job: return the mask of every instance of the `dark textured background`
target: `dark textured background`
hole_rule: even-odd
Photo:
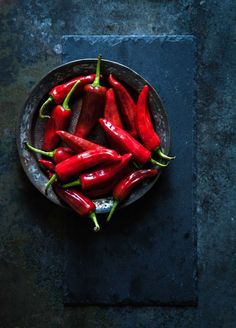
[[[235,250],[236,211],[235,192],[236,181],[235,176],[236,151],[235,146],[235,61],[235,6],[235,1],[196,1],[192,0],[168,1],[92,1],[88,3],[81,1],[50,1],[44,2],[36,0],[0,0],[1,33],[0,64],[1,70],[0,169],[0,214],[0,328],[21,328],[100,327],[104,328],[179,327],[216,327],[235,328],[236,263]],[[198,164],[196,197],[197,203],[199,290],[199,308],[181,308],[155,307],[139,308],[127,307],[117,308],[97,307],[63,308],[61,286],[63,261],[62,244],[63,221],[67,211],[58,211],[56,206],[48,206],[48,202],[30,184],[22,173],[16,153],[15,138],[15,124],[17,115],[32,86],[49,70],[61,62],[61,35],[68,34],[194,34],[198,40],[198,66],[197,81],[199,88],[197,96],[197,154]]]

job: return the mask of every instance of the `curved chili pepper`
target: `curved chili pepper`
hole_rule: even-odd
[[[136,105],[134,101],[129,93],[121,83],[114,79],[114,77],[110,73],[108,80],[110,84],[113,88],[117,96],[117,99],[121,109],[125,123],[126,123],[128,131],[133,137],[137,137],[137,133],[135,123],[136,109]]]
[[[49,172],[54,172],[55,168],[55,166],[51,161],[47,160],[40,159],[39,158],[38,163],[42,165],[44,169],[51,171]]]
[[[84,87],[83,96],[82,106],[78,121],[75,130],[74,135],[84,138],[87,137],[97,123],[98,118],[102,116],[104,107],[105,97],[106,91],[106,87],[100,85],[100,74],[101,56],[98,56],[98,60],[96,70],[96,77],[93,84],[89,84]]]
[[[140,138],[144,146],[152,152],[153,152],[157,153],[160,157],[167,160],[172,160],[176,158],[174,157],[170,157],[165,154],[161,151],[161,141],[158,135],[154,129],[151,119],[148,106],[148,100],[149,86],[145,85],[139,95],[137,105],[136,124],[139,138]]]
[[[119,171],[119,172],[114,179],[111,180],[109,184],[105,184],[104,186],[99,186],[95,188],[85,191],[86,195],[92,199],[107,195],[112,192],[112,191],[118,182],[126,175],[130,173],[133,169],[132,165],[128,164],[124,169]]]
[[[45,151],[49,151],[55,148],[59,142],[60,140],[59,136],[56,133],[57,130],[62,130],[66,129],[70,121],[70,120],[72,113],[70,108],[69,107],[69,101],[74,91],[77,87],[81,81],[77,81],[71,89],[69,93],[67,95],[62,105],[58,105],[53,109],[52,114],[46,125],[44,137],[43,148]]]
[[[118,175],[126,168],[132,157],[132,154],[127,154],[123,155],[120,162],[112,164],[103,168],[97,169],[91,172],[81,174],[78,179],[66,184],[62,185],[63,188],[67,188],[77,186],[81,186],[82,190],[89,190],[93,188],[101,187],[109,183],[110,184],[116,177]]]
[[[59,197],[64,201],[77,213],[81,216],[86,216],[90,218],[91,218],[94,223],[94,231],[99,231],[100,227],[97,221],[95,212],[96,208],[93,202],[88,198],[76,190],[74,189],[62,189],[57,183],[55,184],[54,185],[54,190]]]
[[[56,173],[52,176],[48,182],[45,187],[45,193],[46,193],[50,185],[54,183],[54,182],[58,177],[61,181],[66,182],[72,177],[79,174],[84,171],[101,163],[118,162],[121,160],[121,156],[116,153],[115,151],[107,149],[101,149],[99,150],[92,150],[84,152],[80,154],[75,155],[59,163],[55,167],[55,171]]]
[[[104,119],[99,119],[99,123],[100,123],[103,129],[114,142],[127,153],[131,153],[136,161],[140,164],[144,165],[145,164],[149,162],[153,163],[151,164],[157,165],[161,167],[165,167],[169,164],[164,164],[157,161],[151,158],[151,152],[135,139],[127,132],[126,131],[115,126],[109,121]]]
[[[104,186],[92,189],[85,191],[86,195],[91,198],[94,199],[99,198],[99,197],[107,195],[112,192],[113,189],[119,180],[120,179],[116,179],[109,184]]]
[[[49,93],[49,96],[47,100],[43,103],[39,111],[39,117],[42,118],[50,118],[50,116],[46,115],[44,115],[44,111],[47,106],[51,103],[53,103],[57,105],[59,105],[62,103],[66,96],[77,81],[80,81],[80,84],[76,91],[77,93],[83,89],[84,85],[88,84],[93,82],[95,78],[95,74],[91,74],[91,75],[77,77],[63,84],[55,86]]]
[[[28,149],[36,153],[38,153],[45,156],[50,157],[54,160],[55,163],[59,163],[72,156],[75,154],[70,148],[66,147],[59,147],[52,151],[47,152],[40,149],[34,147],[29,144],[30,143],[25,143]]]
[[[61,139],[64,142],[73,150],[76,152],[81,152],[89,150],[103,149],[106,148],[100,145],[99,145],[87,140],[74,135],[68,132],[60,130],[56,132],[57,134]]]
[[[124,127],[121,118],[116,101],[114,90],[111,88],[109,89],[108,89],[106,93],[106,97],[104,113],[104,118],[108,120],[114,124],[114,125],[124,129]]]
[[[135,187],[143,181],[143,180],[156,176],[158,172],[158,170],[154,169],[148,169],[144,170],[139,170],[132,173],[123,178],[115,187],[113,191],[113,196],[114,200],[113,204],[112,209],[111,209],[107,219],[107,222],[109,222],[115,210],[119,203],[127,198]]]

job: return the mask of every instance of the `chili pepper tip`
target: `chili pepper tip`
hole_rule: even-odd
[[[169,162],[164,164],[157,161],[151,158],[150,162],[155,165],[157,165],[161,167],[165,167],[168,166]]]
[[[50,116],[48,115],[44,115],[44,111],[47,106],[54,101],[54,98],[51,96],[49,96],[47,100],[44,102],[40,108],[39,112],[39,116],[41,119],[50,118]]]
[[[154,152],[158,154],[161,158],[168,160],[173,160],[177,157],[175,156],[168,156],[162,152],[160,147],[154,150]]]
[[[57,174],[53,174],[49,180],[48,181],[45,187],[45,194],[47,194],[49,187],[55,182],[57,178]]]
[[[100,230],[100,227],[97,221],[96,215],[95,212],[91,212],[93,213],[90,213],[89,217],[91,218],[94,223],[95,227],[94,225],[94,231],[97,232]]]
[[[118,200],[114,200],[112,207],[107,218],[106,222],[109,222],[111,218],[112,217],[115,210],[119,203],[119,201]]]

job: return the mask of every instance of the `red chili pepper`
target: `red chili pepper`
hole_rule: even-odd
[[[111,218],[115,210],[119,203],[127,198],[135,187],[143,181],[143,180],[156,176],[158,172],[158,170],[154,169],[148,169],[144,170],[139,170],[132,173],[131,173],[122,179],[115,187],[113,191],[113,196],[114,200],[112,208],[108,216],[107,221],[108,222]]]
[[[139,138],[140,138],[144,146],[152,152],[154,152],[158,154],[161,158],[168,160],[172,160],[176,157],[170,157],[164,154],[161,150],[161,141],[158,135],[154,129],[151,119],[148,106],[148,100],[149,86],[145,85],[139,95],[137,105],[136,124]]]
[[[111,192],[119,180],[120,179],[113,180],[110,184],[100,187],[89,190],[88,190],[85,192],[87,196],[93,199],[95,199],[108,194]]]
[[[75,135],[83,138],[87,137],[97,123],[98,118],[102,116],[103,114],[104,105],[105,101],[106,87],[100,85],[100,74],[101,56],[98,56],[98,60],[96,70],[96,77],[93,84],[89,84],[84,87],[83,96],[82,106],[79,118],[74,133]]]
[[[107,195],[112,192],[112,191],[118,182],[126,175],[132,171],[133,171],[133,167],[130,164],[127,166],[122,170],[117,175],[110,183],[103,186],[99,186],[99,187],[88,190],[85,192],[87,196],[94,199],[95,198],[96,198]]]
[[[59,197],[64,201],[77,213],[81,216],[86,216],[90,218],[91,218],[94,223],[94,231],[99,231],[100,229],[99,225],[97,221],[95,212],[96,208],[93,202],[75,189],[62,189],[57,183],[55,184],[54,185],[54,190]]]
[[[103,119],[99,119],[99,123],[100,123],[103,129],[114,142],[127,153],[131,153],[136,161],[140,164],[144,165],[145,164],[149,162],[150,162],[155,165],[159,165],[161,167],[165,167],[169,164],[164,164],[157,161],[151,158],[151,152],[148,150],[128,133],[128,132],[113,125],[110,121]]]
[[[94,143],[85,139],[79,137],[65,131],[59,130],[61,131],[57,131],[57,134],[61,139],[64,142],[73,150],[78,153],[81,152],[89,150],[103,149],[106,148],[102,146]]]
[[[126,89],[121,83],[114,79],[114,77],[110,73],[108,80],[111,85],[115,91],[123,116],[125,122],[127,126],[128,131],[133,137],[137,137],[137,133],[135,123],[136,109],[136,105],[134,101],[129,93]]]
[[[44,156],[46,156],[52,158],[55,163],[57,163],[61,162],[74,155],[76,153],[67,147],[59,147],[52,151],[47,152],[40,149],[36,148],[27,143],[24,144],[28,147],[27,148],[36,153],[38,153]]]
[[[70,121],[70,120],[72,113],[70,108],[69,107],[69,101],[74,91],[80,82],[81,81],[77,81],[71,89],[69,93],[67,95],[62,105],[58,105],[53,109],[52,114],[46,125],[44,137],[43,148],[45,151],[49,151],[55,148],[59,142],[60,140],[59,136],[56,133],[57,130],[62,130],[66,129]]]
[[[84,173],[79,176],[79,179],[77,179],[72,182],[62,185],[62,187],[67,188],[77,186],[81,186],[82,190],[89,190],[94,188],[101,187],[109,183],[109,184],[124,170],[125,170],[132,157],[132,154],[126,154],[124,155],[123,155],[120,162],[112,164],[103,168],[100,168],[93,171]]]
[[[47,160],[40,159],[39,158],[38,163],[42,165],[44,169],[51,171],[49,172],[54,172],[55,168],[55,166],[51,161]]]
[[[77,93],[83,89],[84,85],[88,84],[93,82],[95,78],[95,74],[93,74],[86,76],[82,76],[74,78],[71,80],[63,84],[59,85],[58,85],[52,89],[49,93],[49,95],[48,99],[44,102],[39,111],[39,114],[40,118],[50,118],[50,116],[46,115],[43,114],[44,111],[48,104],[53,103],[57,105],[59,105],[62,103],[66,96],[77,81],[80,81],[80,84],[76,91],[76,93]]]
[[[119,162],[121,160],[121,156],[117,154],[114,150],[104,149],[98,150],[92,150],[84,152],[80,154],[75,155],[69,158],[62,162],[58,163],[55,167],[55,173],[50,179],[46,185],[45,192],[46,192],[51,184],[58,178],[62,181],[65,182],[69,180],[69,178],[79,174],[84,171],[101,163]]]
[[[124,129],[124,127],[121,118],[118,108],[115,96],[114,90],[111,88],[107,90],[106,95],[106,99],[104,113],[104,118],[108,120],[114,124],[114,125]]]

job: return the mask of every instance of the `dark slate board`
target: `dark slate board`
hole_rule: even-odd
[[[195,90],[194,74],[196,69],[195,56],[195,39],[191,36],[163,36],[159,37],[113,36],[64,36],[63,41],[63,62],[84,58],[92,58],[101,53],[104,59],[114,60],[128,66],[144,76],[159,92],[167,112],[172,132],[172,153],[178,157],[163,173],[160,179],[153,189],[139,201],[127,208],[120,210],[113,218],[113,223],[103,228],[100,233],[96,234],[90,231],[91,227],[74,218],[68,219],[65,246],[64,299],[65,304],[108,304],[116,305],[121,304],[158,305],[162,304],[171,305],[195,305],[197,300],[196,291],[196,255],[194,209],[194,153],[193,124],[194,112]],[[105,221],[105,216],[101,216],[100,221]]]

